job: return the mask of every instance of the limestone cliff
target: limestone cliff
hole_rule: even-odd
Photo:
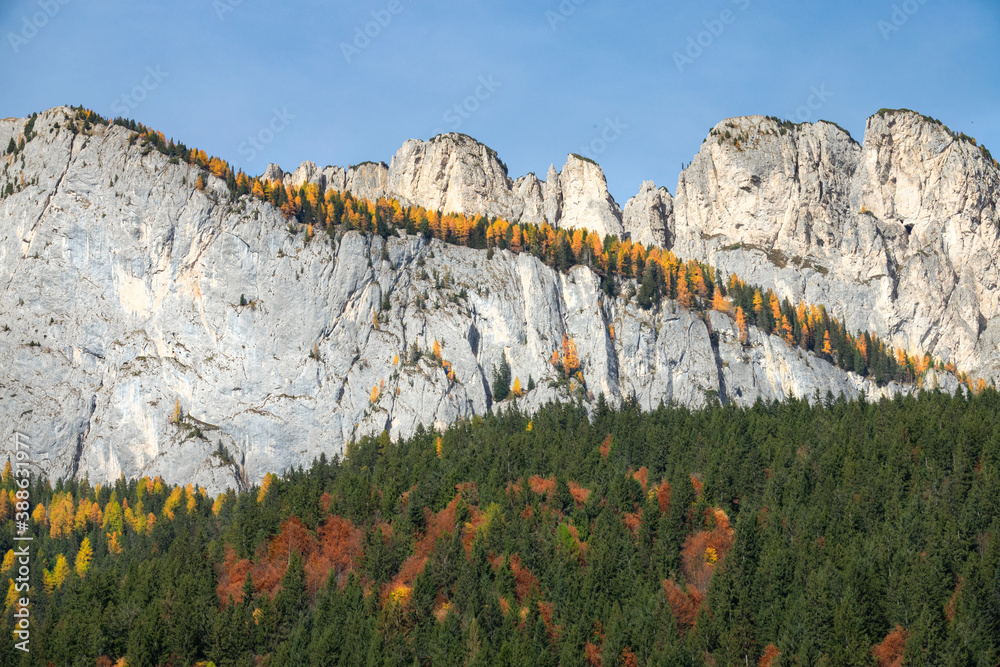
[[[997,285],[1000,230],[997,207],[1000,196],[1000,172],[976,145],[933,120],[909,111],[884,111],[869,118],[861,145],[830,122],[793,126],[758,116],[725,120],[716,126],[678,182],[671,245],[677,255],[705,260],[752,282],[772,286],[788,298],[823,304],[844,316],[850,330],[872,330],[904,349],[929,352],[988,379],[1000,378],[1000,326]]]
[[[87,476],[93,481],[145,474],[222,489],[259,480],[266,473],[340,451],[350,439],[387,430],[393,437],[411,433],[418,423],[438,427],[497,408],[489,391],[493,368],[505,357],[527,392],[512,402],[530,410],[549,400],[634,398],[646,408],[670,401],[697,407],[717,398],[739,404],[788,396],[887,394],[909,388],[879,387],[753,329],[742,346],[729,319],[714,312],[704,319],[667,301],[646,312],[627,294],[609,299],[595,274],[582,266],[560,274],[531,256],[478,251],[411,236],[380,238],[353,233],[306,242],[275,209],[248,196],[233,201],[221,180],[196,189],[198,170],[136,144],[124,127],[95,125],[91,131],[71,131],[70,111],[59,107],[39,116],[23,149],[2,158],[0,219],[0,415],[4,416],[0,456],[9,451],[13,428],[31,436],[33,464],[57,476]],[[611,227],[624,216],[629,232],[662,242],[838,308],[858,321],[884,323],[896,336],[938,325],[939,347],[967,340],[994,367],[982,341],[991,334],[996,298],[994,262],[996,177],[968,143],[948,142],[922,119],[896,114],[872,120],[861,148],[831,125],[805,126],[782,134],[765,119],[737,121],[760,129],[756,147],[748,136],[741,149],[711,137],[681,180],[676,201],[650,184],[620,213],[596,166],[572,157],[562,172],[510,181],[495,155],[456,135],[405,145],[390,165],[370,163],[345,170],[306,163],[291,175],[271,166],[271,176],[378,196],[405,188],[409,202],[476,213],[534,216],[550,210],[580,226]],[[566,335],[577,344],[584,382],[567,382],[548,361]],[[0,120],[0,147],[25,137],[25,119]],[[964,326],[971,313],[985,314],[978,338]],[[893,136],[893,150],[870,157],[880,136]],[[953,278],[947,295],[930,294],[932,281]],[[938,180],[909,180],[916,169],[937,169]],[[437,340],[453,378],[431,353]],[[884,304],[916,304],[880,315]]]

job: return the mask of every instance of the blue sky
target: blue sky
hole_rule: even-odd
[[[703,2],[544,0],[534,3],[371,0],[349,2],[234,0],[4,0],[0,7],[0,116],[21,116],[60,104],[82,104],[107,116],[128,115],[188,144],[218,155],[256,175],[272,161],[289,170],[307,158],[323,165],[390,159],[404,140],[453,130],[472,135],[497,150],[514,177],[532,170],[543,177],[550,164],[561,167],[568,152],[584,153],[603,165],[612,194],[622,203],[647,179],[674,191],[681,165],[691,160],[711,126],[726,117],[756,113],[800,120],[832,119],[861,140],[866,118],[882,107],[912,107],[980,140],[1000,158],[1000,3],[995,0],[848,0],[840,3],[773,0],[710,0]]]

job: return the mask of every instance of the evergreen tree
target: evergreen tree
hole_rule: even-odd
[[[511,369],[505,355],[501,355],[499,368],[494,365],[492,386],[493,400],[496,402],[500,402],[506,399],[510,394]]]

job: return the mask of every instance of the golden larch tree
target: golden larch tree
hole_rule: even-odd
[[[729,311],[729,303],[722,294],[718,286],[715,286],[713,292],[712,305],[712,309],[724,313]]]
[[[690,309],[692,304],[692,298],[687,280],[687,272],[683,265],[678,269],[677,282],[677,301],[684,309]]]
[[[833,351],[830,339],[829,332],[828,330],[824,332],[824,340],[821,352],[828,357],[832,357]]]
[[[264,478],[259,491],[257,499],[258,503],[262,502],[271,487],[277,479],[276,475],[273,473],[268,473]]]
[[[521,252],[522,248],[522,233],[520,227],[517,225],[513,225],[513,231],[510,245],[510,249],[514,252],[517,253]]]
[[[563,356],[562,360],[563,366],[563,371],[567,377],[571,376],[579,370],[581,366],[580,360],[577,354],[577,349],[574,341],[563,334]]]
[[[119,542],[120,532],[115,531],[107,534],[108,541],[107,548],[110,555],[118,555],[122,553],[123,549]]]
[[[68,577],[70,570],[67,559],[64,554],[59,554],[56,560],[56,563],[53,569],[53,578],[56,589],[60,588]]]
[[[571,249],[575,258],[576,258],[579,262],[584,243],[584,230],[577,229],[573,234],[571,244]]]
[[[75,559],[75,571],[79,577],[84,578],[93,555],[93,550],[90,544],[89,537],[85,537],[81,543]]]
[[[743,310],[741,307],[737,307],[735,312],[736,320],[736,324],[739,336],[740,343],[744,345],[748,344],[748,329],[747,320]]]
[[[5,601],[5,605],[4,612],[5,614],[16,605],[19,598],[13,579],[9,579],[9,585]]]
[[[41,503],[38,503],[31,515],[33,521],[36,525],[48,527],[48,517],[45,505]]]

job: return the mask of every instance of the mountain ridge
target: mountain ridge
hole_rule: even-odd
[[[645,407],[672,400],[697,407],[715,396],[741,403],[787,395],[885,393],[866,380],[842,372],[754,328],[748,350],[730,319],[711,312],[703,318],[679,309],[644,311],[629,299],[603,294],[598,274],[582,266],[561,274],[532,257],[501,250],[495,257],[411,235],[387,240],[348,232],[328,246],[301,242],[274,207],[252,199],[228,199],[225,183],[136,141],[126,128],[101,126],[88,135],[65,108],[43,113],[27,132],[40,136],[6,161],[4,176],[19,163],[28,178],[0,202],[0,214],[7,222],[0,258],[7,287],[0,301],[21,343],[6,335],[3,385],[8,391],[0,408],[15,423],[26,420],[44,444],[47,472],[106,478],[162,473],[216,488],[243,483],[342,447],[350,438],[387,429],[393,436],[409,432],[418,423],[442,425],[489,410],[491,370],[505,358],[523,384],[531,376],[540,386],[516,403],[526,409],[567,396],[567,384],[544,385],[554,372],[548,355],[564,335],[578,344],[585,387],[614,401],[634,397]],[[714,249],[724,259],[734,252],[767,259],[767,251]],[[26,128],[0,124],[0,145]],[[400,364],[415,341],[422,358],[413,365]],[[36,293],[43,306],[14,304]],[[433,343],[443,346],[443,358],[431,362]],[[63,288],[57,299],[42,288],[53,283]],[[377,164],[365,183],[382,183]],[[181,424],[169,421],[176,404],[181,406]],[[798,268],[810,281],[821,272]],[[198,423],[219,425],[206,433]],[[111,286],[110,299],[97,286]]]

